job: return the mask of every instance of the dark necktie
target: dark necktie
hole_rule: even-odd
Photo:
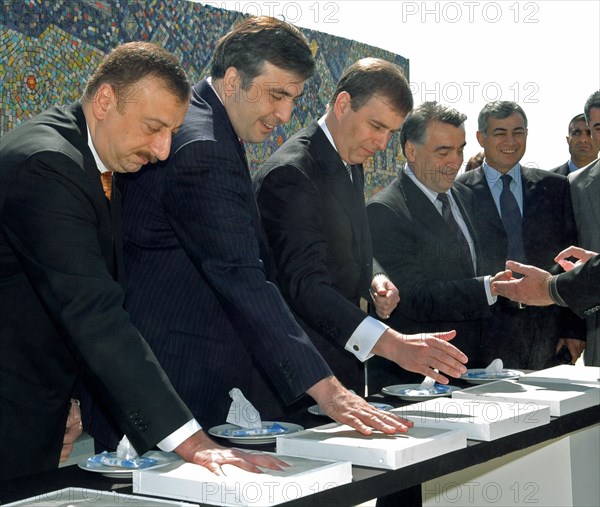
[[[356,193],[364,200],[364,190],[360,184],[361,178],[361,165],[353,165],[347,164],[346,169],[350,178],[353,187]]]
[[[507,253],[507,260],[512,260],[525,263],[526,259],[522,234],[522,216],[516,199],[510,189],[512,178],[510,175],[506,174],[501,177],[503,185],[503,188],[500,197],[500,204],[501,216],[504,228],[507,235],[508,244]]]
[[[464,234],[460,228],[453,215],[447,194],[443,193],[438,193],[437,198],[442,204],[442,216],[450,229],[463,255],[467,260],[473,270],[473,261],[469,245]]]
[[[108,171],[101,173],[101,181],[102,185],[105,195],[108,200],[111,200],[112,192],[112,173],[111,171]]]

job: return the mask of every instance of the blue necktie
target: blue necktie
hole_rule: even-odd
[[[510,175],[506,174],[501,177],[503,185],[503,188],[500,197],[500,206],[502,222],[508,239],[507,260],[514,260],[522,263],[526,263],[526,258],[523,241],[522,232],[522,216],[516,199],[510,189],[512,178]]]
[[[442,204],[442,216],[449,227],[463,255],[467,260],[472,269],[473,267],[473,260],[470,248],[465,236],[455,219],[453,215],[447,194],[443,193],[438,193],[437,198]]]

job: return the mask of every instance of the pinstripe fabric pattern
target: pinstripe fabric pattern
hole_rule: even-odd
[[[151,166],[136,174],[123,177],[124,248],[128,285],[126,307],[153,349],[178,392],[204,427],[224,422],[231,402],[227,392],[233,387],[241,387],[251,402],[256,402],[262,394],[248,390],[253,369],[260,365],[285,402],[292,402],[311,386],[332,372],[296,323],[275,286],[266,281],[264,259],[267,250],[244,153],[223,106],[207,82],[202,81],[195,86],[191,106],[182,129],[174,138],[171,157],[167,163]]]

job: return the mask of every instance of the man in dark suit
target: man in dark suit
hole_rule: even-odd
[[[495,273],[503,270],[508,259],[529,263],[546,270],[558,269],[553,260],[553,252],[559,251],[576,241],[576,234],[567,179],[563,176],[538,169],[523,167],[519,163],[525,152],[527,133],[527,119],[521,107],[513,102],[500,101],[487,104],[479,114],[477,139],[485,151],[485,159],[482,167],[459,176],[458,181],[470,187],[475,195],[476,212],[473,216],[473,225],[481,247],[480,268],[484,273]],[[508,368],[540,369],[557,363],[556,354],[566,345],[574,363],[584,347],[585,330],[580,320],[568,309],[555,307],[549,308],[524,307],[500,297],[493,309],[493,316],[484,325],[484,363],[497,357],[502,359]]]
[[[589,250],[600,251],[600,160],[598,160],[585,169],[569,175],[569,181],[574,213],[578,234],[578,245]],[[594,314],[586,317],[587,332],[584,359],[585,364],[591,366],[600,366],[600,319]],[[592,94],[587,101],[584,107],[585,118],[587,122],[586,126],[591,133],[592,139],[596,146],[600,146],[600,90]]]
[[[114,50],[90,79],[80,103],[50,109],[9,132],[0,144],[0,479],[57,468],[73,389],[81,369],[87,376],[139,454],[157,446],[216,471],[227,461],[258,472],[253,463],[278,468],[272,458],[251,456],[217,446],[208,439],[172,387],[149,348],[123,308],[124,291],[120,231],[120,196],[116,190],[109,203],[103,192],[101,172],[135,173],[146,163],[168,157],[172,132],[182,125],[191,92],[184,72],[172,55],[154,44],[128,43]]]
[[[467,117],[457,111],[433,102],[425,102],[409,113],[405,120],[400,134],[402,148],[407,164],[394,181],[370,200],[367,206],[367,213],[372,234],[374,255],[401,294],[401,300],[387,322],[395,329],[407,333],[419,333],[454,329],[458,333],[453,343],[468,356],[470,367],[483,367],[479,351],[482,331],[482,319],[492,317],[491,305],[497,301],[490,284],[504,275],[476,276],[480,255],[471,223],[471,215],[474,211],[472,194],[468,188],[454,180],[464,160],[463,151],[466,144],[464,122]],[[402,374],[388,362],[382,360],[370,366],[369,388],[377,391],[386,385],[419,380]]]
[[[567,263],[568,272],[555,275],[536,267],[512,261],[507,262],[508,274],[517,273],[524,277],[507,281],[498,281],[493,284],[496,291],[503,296],[528,305],[543,306],[555,304],[569,307],[581,318],[597,315],[600,310],[600,255],[596,252],[590,251],[577,247],[571,246],[558,254],[554,259],[558,262]],[[572,263],[570,258],[575,258],[578,262]]]
[[[408,422],[379,411],[342,387],[314,346],[294,320],[276,287],[267,281],[268,253],[242,142],[262,143],[278,125],[289,121],[294,102],[302,93],[305,81],[314,70],[314,61],[305,39],[295,27],[277,19],[264,17],[247,19],[218,42],[213,58],[210,79],[204,79],[193,87],[191,105],[182,128],[175,134],[170,159],[125,179],[124,211],[124,248],[128,280],[126,307],[160,360],[174,386],[204,427],[225,423],[232,402],[228,391],[237,386],[259,410],[263,419],[282,414],[275,409],[308,393],[334,418],[368,434],[370,426],[390,433],[406,430]],[[277,407],[264,407],[261,393],[251,385],[253,368],[261,368],[278,393]],[[114,448],[120,435],[96,413],[91,419],[88,432],[106,447]]]
[[[401,70],[391,63],[376,59],[365,59],[357,62],[344,72],[324,116],[290,138],[256,173],[254,183],[259,207],[277,266],[277,280],[286,299],[315,343],[329,361],[337,375],[355,388],[364,389],[361,362],[374,354],[384,356],[405,368],[447,382],[447,378],[433,372],[434,367],[456,378],[463,369],[464,355],[446,341],[455,335],[406,337],[367,315],[359,306],[360,297],[369,298],[369,288],[376,294],[378,282],[389,288],[393,286],[373,260],[370,234],[364,204],[362,163],[377,151],[385,149],[391,135],[400,128],[406,114],[412,107],[412,97]],[[375,305],[384,296],[374,295]]]
[[[570,159],[563,164],[551,170],[551,172],[567,176],[571,173],[587,166],[597,159],[600,148],[592,135],[584,114],[577,114],[570,122],[568,128],[568,136],[566,136],[570,155]]]

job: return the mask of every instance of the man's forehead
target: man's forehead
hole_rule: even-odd
[[[583,120],[578,120],[576,121],[571,123],[570,126],[569,130],[570,132],[577,129],[579,130],[588,131],[589,129],[587,123]]]
[[[496,118],[491,116],[489,120],[489,125],[495,128],[507,129],[511,124],[515,128],[524,128],[525,124],[525,120],[521,114],[516,111],[507,117],[503,118]]]

